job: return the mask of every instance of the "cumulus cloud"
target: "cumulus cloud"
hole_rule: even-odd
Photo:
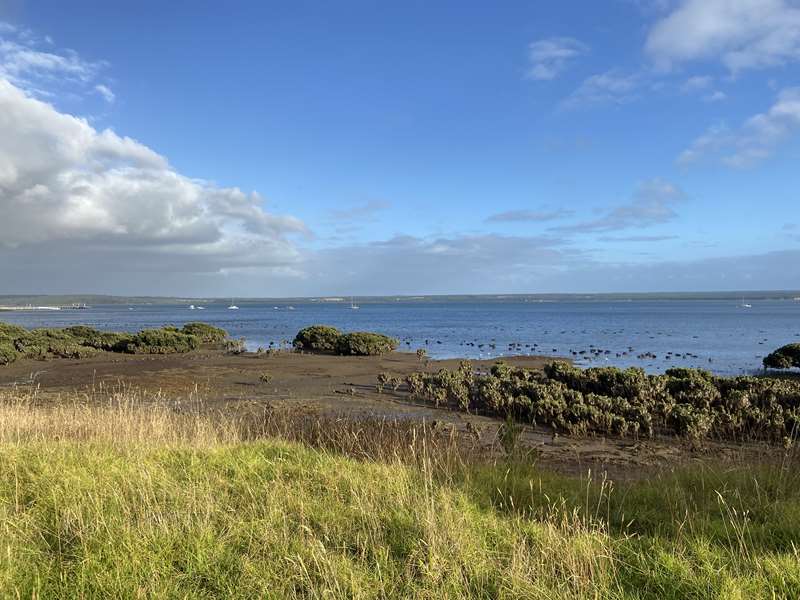
[[[566,37],[550,37],[529,44],[528,50],[529,68],[527,72],[527,78],[537,80],[551,80],[555,78],[568,68],[570,64],[582,55],[588,53],[589,47],[574,38]]]
[[[574,215],[573,211],[565,209],[558,209],[556,210],[514,210],[497,213],[490,215],[486,220],[487,223],[521,222],[543,222],[556,220],[568,217]]]
[[[628,203],[615,207],[599,218],[582,222],[572,225],[557,227],[552,230],[557,231],[579,233],[585,233],[608,232],[636,228],[642,228],[665,223],[673,220],[678,216],[673,207],[686,198],[685,193],[677,186],[664,180],[656,178],[640,184],[632,198]]]
[[[768,67],[790,63],[800,59],[800,9],[795,3],[784,0],[683,0],[673,11],[655,23],[648,35],[645,50],[661,68],[668,69],[685,62],[700,60],[719,60],[733,73],[748,69]]]
[[[770,157],[779,145],[787,140],[800,129],[800,86],[781,91],[776,101],[768,111],[755,115],[747,120],[737,129],[733,130],[723,124],[714,126],[692,142],[690,146],[680,154],[677,160],[678,164],[688,165],[708,160],[720,163],[733,168],[743,168],[752,166]]]
[[[308,233],[304,224],[296,218],[271,214],[262,209],[263,199],[255,193],[247,194],[236,188],[220,188],[208,182],[184,176],[172,169],[167,160],[145,145],[109,130],[97,131],[85,120],[57,111],[52,105],[30,96],[6,79],[0,79],[0,263],[6,273],[20,265],[50,264],[82,276],[84,280],[101,271],[97,264],[110,261],[105,267],[112,271],[201,272],[260,267],[284,267],[298,261],[299,255],[289,236]]]

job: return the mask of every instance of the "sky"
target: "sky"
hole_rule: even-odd
[[[800,0],[628,0],[490,3],[473,1],[209,2],[64,2],[0,0],[0,293],[97,293],[216,297],[500,293],[710,291],[797,289],[800,283]]]

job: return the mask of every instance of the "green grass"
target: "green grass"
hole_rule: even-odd
[[[795,462],[756,468],[722,469],[700,468],[628,484],[550,474],[521,459],[493,464],[463,455],[459,461],[444,455],[458,450],[406,426],[373,427],[333,425],[283,431],[307,442],[279,440],[280,429],[267,425],[256,435],[251,425],[158,409],[125,391],[101,405],[84,403],[44,406],[0,391],[0,591],[7,597],[319,598],[800,598],[800,489]]]

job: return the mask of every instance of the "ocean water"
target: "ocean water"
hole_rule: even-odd
[[[0,312],[0,320],[29,327],[62,327],[80,323],[106,330],[135,331],[139,329],[200,320],[225,328],[234,337],[245,337],[249,348],[277,346],[288,343],[300,328],[313,324],[328,324],[344,330],[378,331],[401,339],[401,350],[426,349],[432,358],[491,358],[511,355],[528,354],[569,357],[582,366],[639,366],[650,372],[660,372],[671,366],[697,367],[728,375],[755,372],[760,368],[762,356],[785,343],[800,342],[800,302],[788,300],[756,300],[749,309],[732,300],[677,300],[506,302],[424,302],[406,301],[362,304],[360,310],[352,310],[348,303],[298,302],[291,304],[239,303],[240,310],[227,310],[227,303],[207,304],[204,310],[190,310],[186,305],[102,305],[83,310],[27,312]]]

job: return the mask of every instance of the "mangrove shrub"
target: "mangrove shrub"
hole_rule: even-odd
[[[763,359],[763,364],[765,368],[781,369],[800,368],[800,343],[793,343],[784,346],[771,353]]]
[[[294,344],[295,348],[306,351],[315,352],[335,352],[337,343],[342,334],[339,330],[333,327],[322,325],[313,325],[300,330],[294,338]]]
[[[660,433],[680,434],[693,438],[756,439],[784,442],[800,431],[800,382],[785,379],[747,376],[731,378],[717,377],[706,371],[691,369],[669,369],[662,375],[649,375],[640,369],[593,368],[581,369],[564,362],[549,363],[541,371],[496,364],[489,373],[478,374],[469,362],[462,362],[456,371],[443,370],[435,373],[416,372],[407,377],[406,384],[413,397],[440,406],[516,420],[533,425],[542,425],[573,434],[599,434],[650,436]]]
[[[392,351],[397,348],[398,342],[396,339],[380,334],[368,332],[355,332],[344,334],[339,337],[336,344],[336,353],[340,355],[374,356],[384,354]]]

